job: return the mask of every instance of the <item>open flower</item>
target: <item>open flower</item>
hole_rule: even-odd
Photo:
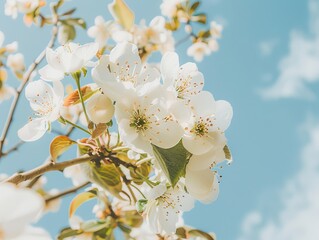
[[[170,234],[175,233],[178,221],[183,212],[190,211],[194,206],[194,200],[189,194],[185,192],[181,186],[175,186],[175,188],[170,187],[168,190],[165,184],[160,184],[151,189],[146,195],[148,202],[144,213],[145,215],[146,221],[150,228],[154,233],[165,234]]]
[[[41,196],[30,189],[24,188],[18,188],[11,184],[6,183],[2,183],[0,186],[0,196],[1,194],[0,203],[0,239],[27,239],[25,238],[20,238],[26,234],[25,230],[30,224],[38,219],[43,210],[44,206],[44,201]],[[51,239],[49,238],[43,238],[46,239]]]
[[[46,53],[46,59],[49,64],[39,70],[39,75],[40,73],[42,79],[48,81],[58,81],[63,79],[65,74],[73,73],[79,70],[87,65],[91,59],[95,56],[97,52],[99,47],[97,43],[92,43],[81,45],[70,42],[64,45],[59,47],[55,50],[50,49],[52,48],[47,48]]]
[[[204,42],[200,41],[193,43],[187,50],[187,55],[192,57],[196,60],[194,61],[200,62],[202,61],[205,55],[209,55],[211,54],[211,50],[208,44]]]
[[[43,136],[48,129],[49,131],[51,122],[52,122],[58,119],[60,115],[60,108],[63,103],[64,92],[63,85],[59,82],[54,82],[52,87],[47,83],[41,80],[40,80],[29,83],[25,92],[27,99],[30,103],[31,108],[35,111],[37,118],[33,119],[18,131],[18,135],[22,141],[33,141],[37,140]]]
[[[88,36],[95,39],[95,42],[99,44],[99,48],[101,48],[105,46],[107,41],[112,35],[112,34],[117,28],[113,21],[105,21],[103,17],[101,16],[97,16],[95,19],[95,25],[89,28],[87,32]]]
[[[167,17],[171,18],[177,14],[177,6],[183,2],[185,2],[185,0],[163,0],[162,4],[160,6],[161,11],[162,15]]]
[[[125,42],[116,45],[112,50],[109,56],[102,56],[98,64],[92,71],[92,75],[93,79],[102,89],[105,94],[113,100],[117,100],[122,97],[123,92],[126,89],[138,89],[142,87],[147,87],[146,85],[150,83],[159,82],[160,80],[160,73],[156,69],[151,67],[147,65],[143,65],[139,56],[137,47],[133,44]]]
[[[133,148],[136,148],[144,151],[148,153],[152,153],[152,144],[166,149],[175,146],[180,141],[183,131],[181,127],[173,118],[163,102],[161,101],[160,96],[163,96],[162,92],[158,89],[160,86],[156,86],[152,89],[147,89],[143,95],[139,95],[139,93],[131,92],[127,92],[122,100],[117,100],[115,107],[115,114],[119,127],[120,134],[124,142]]]
[[[223,26],[219,24],[215,21],[212,21],[210,24],[210,32],[212,37],[216,39],[221,37],[222,36]]]
[[[182,123],[185,131],[183,138],[183,145],[190,153],[198,155],[204,154],[213,149],[222,149],[226,144],[226,140],[224,133],[230,124],[233,114],[232,107],[228,102],[221,100],[215,101],[211,93],[204,91],[193,97],[190,102],[190,106],[192,110],[192,114],[188,121]]]
[[[178,55],[174,52],[167,52],[163,57],[161,63],[161,72],[165,87],[169,90],[174,91],[178,98],[184,99],[188,99],[193,96],[199,93],[202,89],[204,85],[204,77],[202,73],[198,71],[198,69],[195,63],[187,63],[180,66],[179,59]]]

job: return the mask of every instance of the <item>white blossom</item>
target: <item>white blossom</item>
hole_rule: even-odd
[[[219,24],[215,21],[212,21],[210,24],[210,28],[211,36],[216,39],[219,38],[221,38],[223,29],[223,26]]]
[[[143,95],[138,95],[138,93],[126,93],[124,99],[116,101],[115,110],[116,108],[115,114],[118,124],[121,137],[124,142],[133,148],[137,148],[137,150],[142,150],[148,153],[152,153],[151,143],[162,148],[170,148],[176,145],[180,141],[183,131],[179,124],[173,119],[169,110],[161,100],[159,96],[163,96],[162,92],[156,86],[152,89],[148,89]]]
[[[104,123],[108,123],[112,118],[114,114],[114,106],[112,101],[104,94],[96,93],[98,94],[93,95],[88,101],[86,105],[87,112],[89,119],[95,123],[95,124]]]
[[[170,234],[175,233],[178,221],[180,217],[183,212],[190,211],[194,206],[194,200],[189,194],[184,191],[182,187],[177,185],[175,188],[170,187],[168,190],[165,184],[160,184],[151,189],[146,195],[148,202],[144,213],[145,215],[145,219],[150,228],[154,233],[165,234]]]
[[[7,73],[4,69],[0,69],[0,103],[4,101],[9,99],[9,98],[15,94],[15,90],[11,87],[6,84],[7,77]]]
[[[113,32],[117,30],[118,28],[113,21],[105,21],[103,17],[101,16],[97,16],[95,19],[95,25],[89,28],[87,32],[88,36],[95,39],[95,42],[99,44],[99,48],[101,48],[105,46],[108,39],[111,37]]]
[[[216,102],[211,93],[204,91],[193,97],[190,102],[190,106],[192,110],[191,117],[187,120],[187,116],[181,121],[184,121],[182,125],[183,125],[185,132],[182,140],[184,146],[190,153],[198,155],[204,154],[213,149],[223,148],[226,144],[226,140],[224,133],[230,124],[232,117],[233,113],[231,105],[227,102],[222,100],[217,101]]]
[[[52,50],[51,48],[47,48],[46,53],[46,59],[49,64],[39,70],[39,75],[40,73],[42,79],[48,81],[58,81],[63,79],[65,74],[73,73],[77,71],[86,66],[89,62],[96,54],[98,50],[98,43],[92,43],[81,45],[70,42],[64,45],[57,48],[56,50]]]
[[[160,81],[160,74],[156,69],[143,64],[142,63],[138,53],[138,50],[136,46],[130,43],[124,42],[126,43],[120,43],[116,45],[111,52],[109,56],[102,56],[98,64],[92,71],[92,75],[93,79],[102,89],[105,94],[113,100],[116,100],[121,97],[125,89],[132,89],[147,88],[148,84],[151,83]]]
[[[40,216],[43,210],[44,206],[44,201],[42,197],[31,189],[23,188],[18,188],[12,184],[2,183],[0,186],[0,196],[1,194],[0,203],[0,238],[9,240],[14,239],[22,239],[21,237],[25,235],[24,230],[32,223],[36,221]],[[51,239],[49,238],[43,238],[46,239]]]
[[[48,129],[49,131],[51,122],[57,120],[60,116],[60,109],[62,105],[63,101],[64,93],[63,85],[59,82],[54,82],[52,87],[47,83],[41,80],[40,80],[29,83],[26,88],[25,93],[27,99],[30,103],[31,108],[34,110],[36,117],[37,118],[33,119],[18,131],[18,135],[22,141],[33,141],[37,140],[43,136]]]
[[[187,55],[192,57],[196,60],[194,61],[200,62],[202,61],[205,55],[209,55],[211,54],[211,50],[206,42],[199,41],[194,43],[189,47],[188,47],[187,51]]]
[[[5,15],[10,16],[15,19],[17,16],[18,12],[26,14],[33,12],[36,8],[40,6],[40,0],[7,0],[5,6]]]
[[[174,52],[167,52],[163,57],[161,63],[161,72],[164,84],[165,87],[174,92],[178,98],[184,99],[188,99],[193,96],[201,92],[204,85],[204,77],[202,73],[198,71],[196,64],[192,63],[187,63],[180,66],[179,59],[178,55]]]
[[[7,59],[7,66],[14,72],[19,71],[23,71],[25,68],[24,58],[23,54],[19,53],[15,54],[10,54]]]
[[[196,199],[199,200],[204,203],[209,203],[217,199],[219,192],[219,184],[216,176],[216,172],[212,171],[209,167],[203,170],[193,170],[189,165],[186,169],[185,182],[186,187],[189,194]]]
[[[176,15],[177,11],[177,6],[182,3],[186,1],[184,0],[163,0],[162,4],[160,6],[161,11],[162,15],[167,17],[171,18]]]

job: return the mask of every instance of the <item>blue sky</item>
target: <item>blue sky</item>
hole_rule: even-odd
[[[319,233],[314,232],[310,222],[319,222],[319,209],[318,204],[313,203],[312,199],[318,199],[318,187],[312,185],[312,180],[318,179],[317,166],[319,144],[318,117],[318,99],[314,93],[318,92],[319,68],[319,10],[315,7],[319,0],[269,0],[265,1],[247,0],[206,0],[200,8],[210,16],[210,20],[218,19],[226,25],[223,36],[220,42],[221,47],[219,52],[205,59],[199,66],[205,77],[207,90],[212,91],[216,99],[225,99],[232,103],[234,110],[233,122],[227,134],[235,162],[229,167],[224,168],[221,172],[223,176],[218,200],[210,205],[197,204],[196,209],[185,215],[186,223],[205,230],[215,232],[220,240],[263,240],[267,239],[284,240],[296,240],[299,233],[303,240],[318,240]],[[15,21],[7,17],[0,10],[0,30],[4,32],[8,43],[18,38],[21,50],[29,63],[38,54],[45,45],[50,33],[47,29],[26,28],[21,22],[21,18]],[[16,170],[30,168],[42,162],[48,154],[47,147],[53,134],[40,143],[34,143],[22,148],[20,153],[14,154],[0,163],[0,172],[12,173]],[[94,16],[101,15],[108,19],[107,5],[110,1],[86,0],[78,0],[67,3],[71,6],[76,3],[78,8],[77,14],[86,18],[89,27],[93,22]],[[144,18],[148,20],[159,13],[160,0],[126,0],[135,11],[138,19]],[[39,223],[55,235],[57,228],[52,225],[59,227],[67,225],[67,214],[49,214]],[[16,142],[15,130],[24,124],[30,114],[29,106],[21,103],[11,134],[9,144]],[[64,188],[67,183],[59,173],[48,174],[51,180],[48,185]],[[186,54],[187,43],[176,49],[181,57],[181,62],[192,61]],[[2,126],[9,103],[0,104],[0,126]],[[82,43],[90,41],[83,30],[76,41]],[[62,209],[67,209],[68,197],[64,202]],[[288,201],[299,195],[294,204]],[[301,224],[297,219],[301,219],[307,224]],[[304,213],[302,209],[310,210]]]

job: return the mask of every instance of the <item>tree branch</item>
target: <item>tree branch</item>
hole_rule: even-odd
[[[4,157],[3,151],[3,147],[8,133],[15,113],[18,102],[20,98],[22,92],[25,86],[30,79],[32,75],[32,74],[45,57],[46,53],[46,49],[44,49],[31,65],[29,67],[26,73],[25,73],[21,83],[17,90],[10,108],[6,122],[0,139],[0,160],[3,155]],[[57,37],[58,29],[58,28],[57,24],[55,24],[52,31],[52,35],[50,40],[46,47],[51,48],[54,44]]]
[[[89,182],[87,182],[81,185],[77,186],[74,187],[61,192],[55,195],[50,196],[45,199],[46,203],[47,203],[54,200],[59,198],[70,194],[75,193],[82,188],[88,185],[89,184],[91,183]]]
[[[52,162],[52,161],[45,163],[42,165],[36,168],[26,172],[18,173],[17,173],[5,180],[5,182],[8,182],[16,184],[29,180],[31,180],[47,172],[54,171],[61,171],[68,167],[90,161],[100,160],[106,157],[102,156],[90,156],[86,155],[86,156],[58,163]]]

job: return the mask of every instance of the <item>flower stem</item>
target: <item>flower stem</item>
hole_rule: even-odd
[[[77,128],[82,131],[90,135],[91,135],[91,133],[85,129],[76,124],[71,122],[66,119],[64,119],[62,120],[74,127]]]
[[[84,113],[87,121],[87,124],[91,123],[90,122],[89,118],[87,114],[86,108],[84,102],[83,96],[82,94],[80,82],[80,78],[81,74],[75,73],[74,74],[73,72],[72,77],[75,79],[76,83],[79,96],[82,106],[83,110]]]

